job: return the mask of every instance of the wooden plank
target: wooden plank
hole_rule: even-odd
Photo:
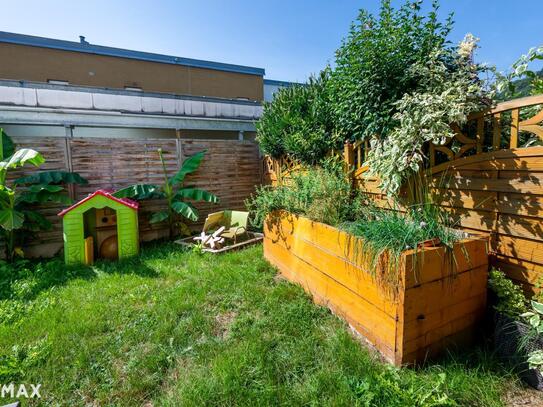
[[[494,150],[499,150],[501,147],[501,117],[500,113],[495,113],[497,114],[492,115],[492,120],[493,140],[492,145]]]
[[[477,126],[476,135],[477,145],[476,149],[477,153],[478,154],[482,153],[483,149],[484,137],[484,118],[480,117],[482,118],[477,119]]]
[[[518,146],[519,123],[519,108],[516,108],[511,111],[511,123],[510,144],[510,148],[517,148]]]
[[[486,291],[487,276],[486,275],[488,267],[486,265],[458,274],[451,278],[447,278],[424,284],[420,286],[410,288],[406,290],[404,304],[404,315],[405,321],[415,320],[422,315],[426,315],[456,304],[474,296],[481,295]]]
[[[543,235],[542,240],[538,241],[503,235],[497,235],[493,243],[494,245],[493,250],[495,253],[500,255],[543,265]]]
[[[424,336],[428,333],[450,322],[472,314],[478,312],[482,309],[484,310],[486,305],[486,292],[475,295],[472,297],[425,315],[423,318],[417,318],[405,323],[403,336],[405,342],[410,341]]]

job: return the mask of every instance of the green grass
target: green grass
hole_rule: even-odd
[[[516,385],[513,379],[495,363],[489,354],[479,349],[461,356],[450,356],[436,364],[417,369],[394,369],[382,363],[352,336],[345,324],[324,308],[315,306],[301,288],[275,278],[275,271],[263,260],[260,246],[223,256],[197,255],[166,244],[145,249],[140,258],[117,263],[101,263],[92,268],[67,268],[58,260],[42,264],[29,263],[15,270],[5,267],[0,268],[0,382],[42,383],[42,399],[33,403],[46,405],[155,406],[206,405],[347,405],[374,406],[451,405],[500,406],[502,393]]]

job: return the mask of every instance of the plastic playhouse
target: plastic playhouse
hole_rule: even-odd
[[[80,263],[93,264],[95,258],[115,259],[129,257],[139,253],[138,210],[138,203],[127,198],[120,199],[111,195],[112,191],[104,190],[99,190],[57,214],[63,218],[63,233],[65,260],[66,264],[75,264]]]

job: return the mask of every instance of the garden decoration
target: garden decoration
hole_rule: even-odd
[[[247,227],[249,212],[243,211],[238,211],[227,210],[209,214],[204,224],[203,232],[214,230],[218,227],[223,230],[220,235],[221,237],[232,240],[236,243],[238,238],[247,235]]]
[[[193,238],[194,241],[200,241],[203,247],[208,246],[212,249],[220,248],[226,239],[220,235],[225,231],[225,226],[221,227],[211,234],[208,235],[204,230],[200,235]]]
[[[112,195],[112,191],[104,190],[98,190],[75,204],[59,213],[63,220],[65,260],[66,264],[75,264],[79,263],[92,264],[96,256],[111,259],[124,258],[139,254],[138,209],[138,203],[127,198],[118,198]]]
[[[177,240],[176,243],[185,246],[192,247],[195,241],[201,244],[204,252],[219,253],[238,249],[262,241],[263,237],[261,233],[247,231],[249,212],[226,210],[207,215],[203,230],[199,236],[186,238]]]

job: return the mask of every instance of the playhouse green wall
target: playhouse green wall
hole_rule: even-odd
[[[139,251],[138,215],[136,210],[125,205],[121,204],[102,195],[97,195],[71,210],[63,216],[63,234],[65,258],[66,264],[75,264],[84,263],[85,259],[84,242],[84,213],[90,209],[94,208],[99,209],[108,207],[116,211],[118,244],[118,255],[119,259],[137,255]]]

